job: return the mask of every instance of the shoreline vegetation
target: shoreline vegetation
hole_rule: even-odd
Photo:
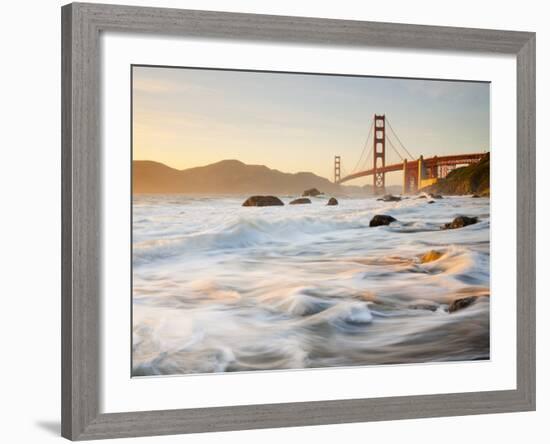
[[[467,195],[471,194],[478,197],[490,197],[490,153],[486,153],[484,157],[478,162],[474,164],[456,169],[450,172],[445,178],[441,179],[435,184],[422,190],[428,193],[437,193],[445,195]]]

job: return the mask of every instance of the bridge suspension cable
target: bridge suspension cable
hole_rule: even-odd
[[[344,167],[342,165],[341,167],[342,177],[344,177],[348,176],[348,174]]]
[[[369,151],[365,157],[363,163],[356,172],[359,171],[363,170],[367,167],[367,163],[368,163],[370,159],[372,159],[371,155],[373,151],[374,144],[371,144],[371,149],[370,147]]]
[[[386,141],[388,142],[390,146],[399,157],[401,160],[402,162],[404,159],[399,152],[395,147],[391,141],[392,140],[387,137],[386,136]]]
[[[363,146],[361,154],[355,166],[352,170],[352,173],[359,171],[359,166],[361,165],[361,161],[368,145],[368,142],[372,133],[372,130],[374,125],[374,121],[372,119],[368,134]],[[370,153],[369,151],[369,153],[365,159],[367,159]]]
[[[387,122],[391,132],[395,137],[398,142],[405,152],[406,152],[410,159],[408,160],[413,160],[414,158],[411,154],[406,148],[394,130],[388,118],[386,116],[386,122]]]
[[[376,193],[385,191],[385,175],[394,172],[403,172],[403,193],[415,191],[425,185],[425,179],[437,179],[441,173],[442,168],[454,167],[458,165],[471,164],[479,161],[486,154],[478,153],[445,155],[428,158],[421,156],[416,160],[404,145],[385,115],[379,115],[375,114],[370,126],[368,134],[362,149],[361,154],[353,170],[350,174],[343,170],[340,156],[335,156],[334,163],[334,177],[335,183],[340,184],[363,177],[371,176],[373,180],[373,189]],[[394,153],[400,158],[395,162],[389,159],[386,155]],[[366,150],[373,135],[370,150]],[[386,123],[390,131],[386,133]],[[411,163],[404,163],[410,159]],[[367,166],[368,161],[373,162]],[[386,145],[390,148],[386,151]],[[377,161],[382,158],[382,162]]]
[[[375,144],[371,142],[369,150],[364,158],[364,159],[361,165],[357,168],[355,172],[364,170],[369,162],[369,161],[372,162],[372,156],[374,145]],[[369,139],[367,139],[366,144],[367,146],[369,143]]]

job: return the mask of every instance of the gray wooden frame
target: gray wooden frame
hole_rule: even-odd
[[[74,440],[296,426],[534,410],[535,406],[535,33],[293,17],[75,3],[62,7],[62,436]],[[100,58],[99,35],[104,31],[164,34],[246,40],[291,42],[360,47],[365,46],[511,54],[517,57],[517,384],[516,390],[259,405],[102,414],[99,409],[100,261],[100,179],[101,175],[99,98]]]

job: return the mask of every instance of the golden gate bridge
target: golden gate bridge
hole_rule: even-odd
[[[385,173],[403,171],[403,194],[414,193],[423,188],[436,183],[438,179],[446,177],[451,170],[457,167],[477,163],[486,153],[458,154],[454,155],[436,156],[425,158],[421,155],[415,159],[403,144],[395,132],[386,116],[375,114],[371,123],[368,135],[363,147],[360,157],[351,173],[346,174],[342,168],[341,156],[336,155],[334,159],[334,183],[341,184],[362,177],[373,176],[373,190],[375,194],[381,194],[385,192]],[[386,147],[390,148],[400,158],[397,162],[387,163]],[[368,152],[367,151],[372,135],[372,143]],[[399,150],[395,145],[399,146]]]

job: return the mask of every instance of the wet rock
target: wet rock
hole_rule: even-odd
[[[371,220],[369,226],[371,227],[375,227],[384,225],[388,225],[392,222],[396,221],[396,219],[389,215],[375,215]]]
[[[477,194],[474,194],[470,197],[475,198],[480,198],[481,196]]]
[[[438,194],[435,194],[429,193],[429,197],[433,199],[443,199],[442,195]]]
[[[438,304],[432,303],[415,303],[417,304],[412,304],[408,306],[409,309],[420,310],[426,310],[434,312],[438,309]]]
[[[302,196],[309,196],[314,197],[324,194],[315,188],[310,188],[312,189],[308,189],[303,192]]]
[[[431,200],[426,203],[431,204],[435,203],[435,201]]]
[[[336,198],[332,197],[331,197],[327,203],[328,206],[333,206],[338,205],[338,202]]]
[[[444,224],[441,228],[442,229],[455,229],[460,228],[477,223],[478,221],[478,217],[458,216],[452,222]]]
[[[290,205],[303,204],[311,204],[311,200],[308,198],[299,198],[295,199],[289,203]]]
[[[460,298],[455,300],[450,304],[448,309],[449,313],[455,312],[459,310],[463,309],[471,305],[476,301],[478,297],[476,296],[470,296],[468,297]]]
[[[444,253],[435,250],[431,250],[423,255],[420,260],[422,264],[438,260],[443,254]]]
[[[426,199],[427,197],[427,196],[423,194],[418,196],[417,195],[417,199]]]
[[[394,196],[390,194],[386,194],[388,195],[384,195],[382,198],[378,198],[377,201],[382,201],[386,202],[399,201],[401,200],[401,197],[397,196]]]
[[[250,196],[241,206],[255,206],[259,207],[268,206],[281,206],[285,204],[277,197],[275,196]]]

